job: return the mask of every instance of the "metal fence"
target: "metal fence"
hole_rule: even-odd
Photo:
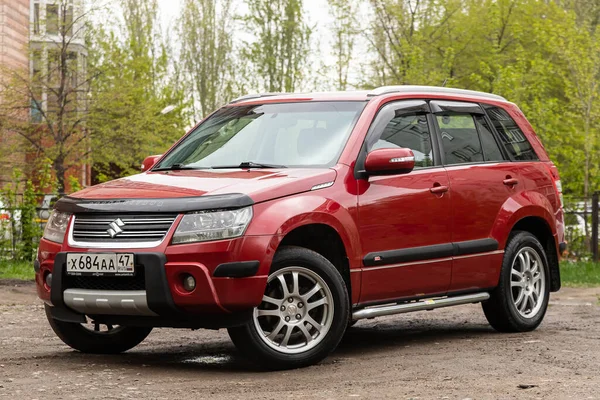
[[[599,248],[600,236],[599,238],[600,222],[599,214],[600,204],[600,192],[595,192],[592,198],[592,231],[591,235],[592,249],[592,259],[596,262],[600,262]]]
[[[595,192],[591,197],[585,198],[565,197],[565,234],[568,245],[568,256],[572,258],[590,258],[598,263],[599,260],[599,245],[600,239],[599,235],[600,225],[599,219],[600,197],[600,192]]]
[[[11,194],[9,199],[0,197],[0,258],[15,258],[20,251],[30,238],[36,248],[51,211],[54,203],[59,197],[58,195],[41,193],[37,194],[37,203],[34,214],[31,218],[25,220],[23,213],[23,194]],[[24,224],[29,224],[30,229],[24,231]],[[28,240],[23,240],[25,235]]]

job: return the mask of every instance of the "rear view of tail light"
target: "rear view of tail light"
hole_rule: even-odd
[[[560,179],[556,180],[555,181],[555,185],[559,196],[560,202],[561,207],[564,207],[564,201],[563,196],[562,185]]]

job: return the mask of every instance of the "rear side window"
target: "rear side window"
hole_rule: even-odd
[[[516,160],[520,161],[539,160],[531,145],[522,131],[517,124],[504,109],[497,107],[486,107],[486,111],[499,135],[501,141],[508,152]]]
[[[484,160],[481,144],[473,117],[469,114],[443,114],[441,115],[436,115],[437,122],[440,129],[445,160],[444,163],[448,165],[466,163],[483,162]]]

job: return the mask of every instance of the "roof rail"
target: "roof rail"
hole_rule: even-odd
[[[374,89],[367,94],[367,96],[372,97],[392,93],[408,93],[417,92],[431,94],[451,94],[466,95],[496,100],[507,101],[504,97],[497,95],[483,92],[468,90],[443,87],[408,85],[400,85],[396,86],[384,86]]]
[[[270,92],[266,93],[261,93],[249,94],[241,96],[229,102],[231,103],[228,104],[232,104],[240,102],[246,100],[255,99],[265,97],[275,96],[284,94],[286,93],[273,92]]]

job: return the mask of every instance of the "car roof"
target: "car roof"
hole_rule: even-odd
[[[453,88],[429,86],[401,85],[397,86],[384,86],[369,90],[326,92],[292,93],[261,93],[245,95],[238,98],[228,104],[239,104],[264,102],[291,101],[367,101],[372,98],[381,96],[412,95],[420,97],[432,95],[438,96],[443,95],[454,97],[468,97],[474,99],[491,100],[495,101],[508,102],[504,97],[497,95],[483,92]]]

